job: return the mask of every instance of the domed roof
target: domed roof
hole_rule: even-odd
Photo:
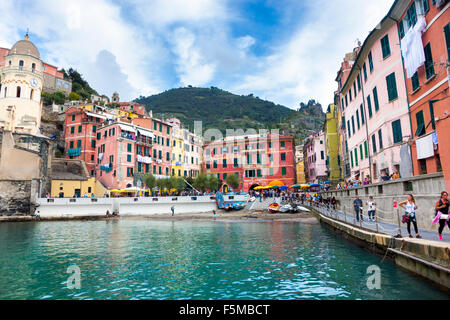
[[[34,44],[28,40],[28,35],[27,35],[24,40],[21,40],[16,43],[11,49],[9,54],[19,54],[30,55],[40,59],[40,54],[38,50]]]

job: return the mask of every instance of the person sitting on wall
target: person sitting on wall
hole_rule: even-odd
[[[111,217],[111,215],[108,209],[106,212],[106,216],[107,218]]]
[[[402,178],[400,176],[400,175],[397,170],[396,170],[394,174],[392,176],[393,181],[394,180]]]

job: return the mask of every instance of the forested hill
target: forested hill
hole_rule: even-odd
[[[146,105],[147,110],[152,110],[154,116],[163,118],[178,117],[184,125],[193,128],[194,120],[203,121],[203,129],[216,128],[225,132],[225,129],[245,129],[252,128],[256,129],[265,128],[269,129],[276,128],[286,128],[289,132],[298,131],[298,138],[303,138],[307,132],[319,129],[318,123],[323,121],[324,116],[321,107],[319,112],[308,104],[308,108],[301,108],[297,111],[269,101],[262,100],[252,95],[237,95],[214,87],[208,88],[187,87],[168,90],[159,94],[146,97],[140,97],[134,101]],[[290,119],[295,120],[295,130],[292,128]],[[304,126],[298,123],[306,121]]]

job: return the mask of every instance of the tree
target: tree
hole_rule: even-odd
[[[203,192],[207,190],[208,176],[205,174],[203,173],[198,175],[198,177],[194,179],[193,184],[194,188],[198,190]]]
[[[238,188],[240,184],[240,180],[238,175],[236,174],[232,174],[227,177],[226,182],[233,190]]]
[[[72,101],[79,101],[81,97],[80,96],[80,95],[74,92],[71,92],[69,95],[69,100]]]
[[[149,189],[153,189],[156,185],[156,178],[151,174],[147,174],[144,178],[144,182],[145,186]]]
[[[206,185],[207,189],[211,190],[212,191],[218,191],[218,190],[220,187],[220,183],[218,178],[217,177],[217,176],[211,174],[207,177],[207,181]]]
[[[161,178],[163,179],[156,179],[156,185],[158,188],[159,189],[163,190],[168,188],[169,186],[169,180],[165,178]]]

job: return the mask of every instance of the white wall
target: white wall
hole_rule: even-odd
[[[209,196],[200,196],[198,197],[163,197],[153,198],[149,197],[133,198],[99,198],[95,199],[87,198],[78,198],[74,199],[66,198],[53,198],[49,199],[43,198],[39,198],[37,202],[41,217],[63,217],[104,216],[108,210],[112,213],[114,209],[118,209],[121,216],[171,214],[171,207],[175,205],[175,214],[180,213],[197,213],[210,212],[215,209],[217,210],[216,199]],[[235,196],[224,196],[225,202],[235,202],[242,201],[247,202],[249,196],[237,195]]]

